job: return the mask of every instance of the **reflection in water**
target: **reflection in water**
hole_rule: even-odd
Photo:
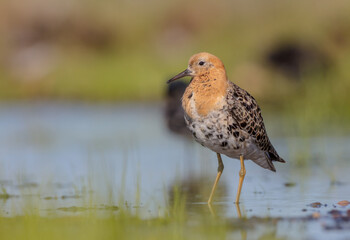
[[[236,207],[237,213],[239,218],[242,218],[241,209],[240,210],[240,205],[236,203],[234,203],[235,207]]]
[[[222,216],[226,215],[228,210],[233,212],[229,214],[237,217],[227,219],[227,225],[228,228],[232,229],[232,238],[244,240],[249,239],[277,239],[277,228],[279,219],[273,218],[258,218],[260,217],[247,218],[241,206],[232,202],[228,203],[229,206],[223,204],[215,201],[211,204],[207,204],[207,195],[211,188],[211,177],[203,174],[198,176],[189,176],[182,179],[174,181],[170,186],[168,192],[169,204],[175,211],[180,212],[179,205],[183,204],[183,205],[188,216],[194,218],[199,217],[208,221],[218,221],[222,220]],[[223,182],[217,185],[216,199],[224,199],[228,191],[226,183]]]
[[[240,204],[234,203],[233,204],[235,207],[237,213],[238,219],[237,221],[242,221],[243,223],[246,219],[244,215],[243,218],[241,212]],[[240,226],[239,231],[241,235],[241,238],[242,240],[246,240],[247,238],[247,229],[243,227],[241,227]],[[216,216],[215,210],[215,206],[214,206],[210,203],[208,203],[208,207],[210,211],[213,216]]]
[[[208,203],[208,208],[212,216],[216,217],[217,216],[221,216],[221,214],[217,214],[217,209],[219,205],[214,204],[210,203]],[[234,207],[233,209],[237,210],[235,211],[237,212],[232,214],[235,215],[237,215],[237,218],[239,219],[243,219],[247,218],[243,215],[242,217],[241,209],[240,205],[235,203],[232,203]]]
[[[210,179],[213,177],[204,174],[200,174],[199,176],[190,175],[187,177],[179,179],[181,180],[176,180],[170,184],[169,191],[168,196],[169,194],[169,203],[173,204],[178,193],[179,196],[184,196],[186,200],[188,206],[195,204],[202,204],[207,203],[207,198],[211,188],[211,183]],[[227,187],[225,183],[220,183],[217,188],[217,199],[222,198],[227,195]]]

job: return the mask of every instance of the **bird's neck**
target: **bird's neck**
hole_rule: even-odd
[[[190,84],[186,90],[183,99],[183,105],[184,109],[189,116],[192,116],[196,114],[201,116],[205,116],[213,110],[221,108],[227,92],[228,82],[225,71],[212,71],[211,72],[207,72],[198,75],[193,78]]]

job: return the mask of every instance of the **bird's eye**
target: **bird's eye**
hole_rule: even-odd
[[[204,61],[200,61],[198,64],[202,66],[203,65],[206,63]]]

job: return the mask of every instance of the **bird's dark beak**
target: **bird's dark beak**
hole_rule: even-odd
[[[192,71],[191,71],[188,69],[186,69],[186,70],[178,74],[169,80],[167,81],[167,85],[168,84],[178,79],[182,78],[186,76],[192,76]]]

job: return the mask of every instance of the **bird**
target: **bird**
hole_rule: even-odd
[[[251,160],[263,168],[276,172],[273,162],[286,162],[279,155],[268,138],[260,108],[252,95],[229,80],[223,63],[218,57],[206,52],[202,52],[193,55],[189,60],[187,69],[176,75],[167,81],[168,84],[187,76],[191,77],[190,82],[185,91],[182,97],[182,106],[184,110],[184,116],[186,124],[193,136],[195,140],[203,146],[215,152],[217,156],[218,164],[217,175],[208,200],[208,204],[212,203],[215,190],[224,169],[224,165],[220,154],[240,160],[239,180],[235,204],[239,204],[241,191],[246,172],[244,161]]]

